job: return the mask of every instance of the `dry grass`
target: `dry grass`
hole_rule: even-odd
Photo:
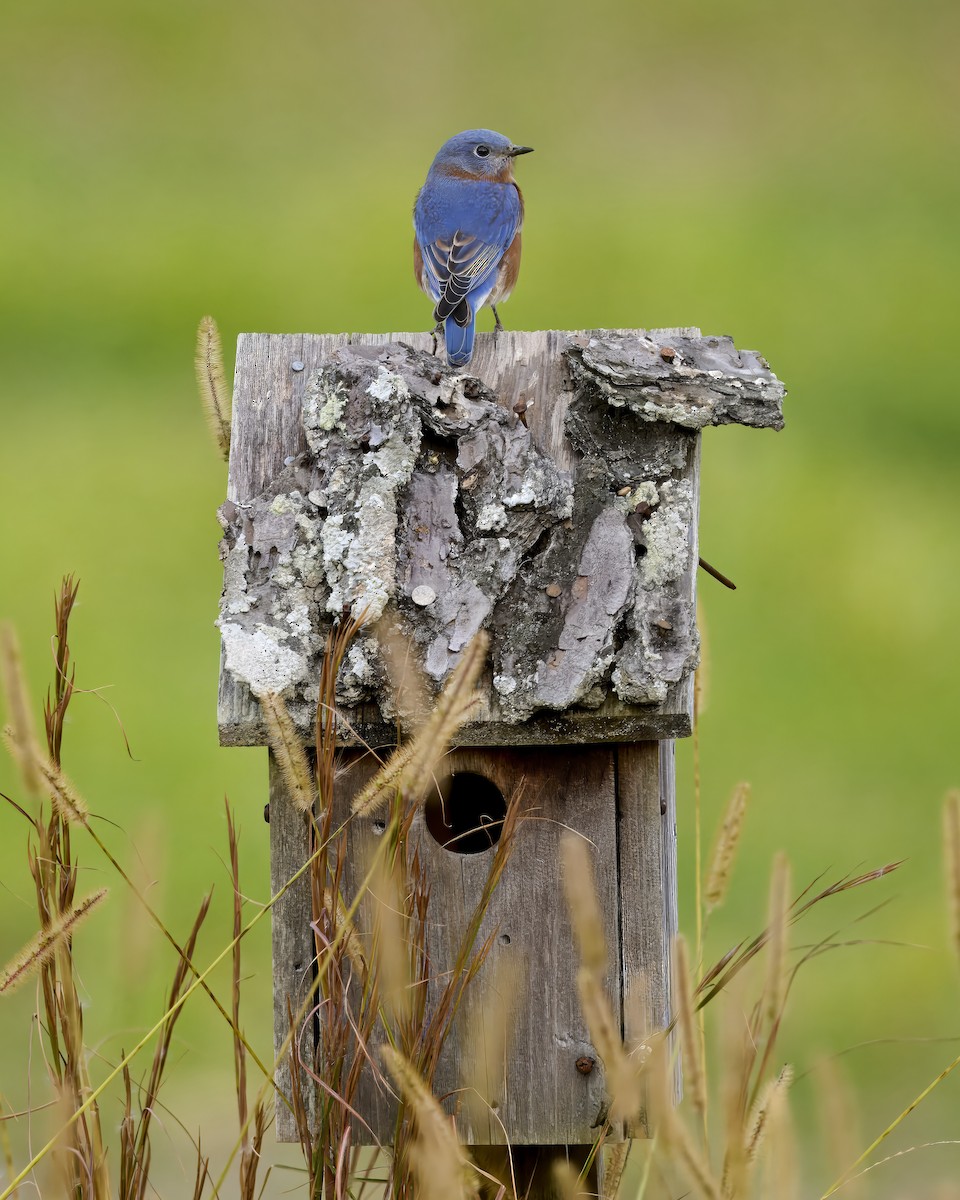
[[[622,1048],[613,1033],[609,1009],[595,1003],[607,956],[598,941],[599,915],[590,896],[591,880],[588,851],[579,839],[570,838],[563,852],[567,895],[583,963],[579,978],[583,1007],[592,1040],[604,1062],[607,1089],[612,1099],[610,1121],[624,1116],[629,1124],[640,1125],[643,1119],[640,1097],[644,1096],[654,1136],[647,1149],[641,1196],[688,1194],[713,1200],[753,1200],[800,1195],[804,1182],[790,1115],[789,1091],[794,1069],[777,1063],[777,1045],[796,972],[836,942],[836,934],[801,952],[791,966],[790,933],[792,925],[834,898],[886,877],[898,864],[842,878],[818,890],[814,884],[791,899],[789,861],[781,854],[773,862],[767,923],[761,934],[732,948],[698,980],[684,938],[677,938],[673,953],[673,987],[674,1021],[684,1062],[684,1103],[674,1106],[674,1063],[670,1038],[655,1033],[633,1048],[626,1060],[632,1072],[633,1106],[615,1108],[618,1095],[629,1094],[621,1079]],[[695,1013],[713,1003],[721,1005],[719,1073],[715,1088],[710,1087]],[[755,1001],[746,1002],[744,992],[751,974],[757,991]],[[719,1117],[708,1119],[713,1101],[720,1107]],[[590,990],[583,990],[583,978],[591,979]],[[707,1128],[720,1132],[708,1141]],[[853,1175],[848,1162],[845,1180]]]
[[[594,1046],[604,1065],[606,1085],[610,1095],[609,1118],[611,1122],[619,1122],[638,1113],[642,1102],[638,1061],[630,1056],[624,1043],[618,1017],[614,1013],[604,982],[608,959],[588,844],[576,834],[566,833],[561,842],[561,857],[567,902],[580,956],[577,984],[581,1005]]]
[[[78,1197],[100,1200],[110,1195],[110,1179],[98,1105],[92,1098],[82,1007],[72,959],[72,933],[77,914],[90,910],[94,899],[78,905],[75,898],[78,871],[73,852],[70,822],[49,795],[50,812],[44,810],[45,780],[38,767],[43,756],[37,744],[30,715],[31,707],[22,675],[15,641],[9,633],[4,639],[5,684],[14,733],[12,738],[26,789],[37,801],[33,815],[17,806],[31,826],[31,842],[28,848],[28,868],[33,879],[40,929],[38,946],[48,942],[52,951],[35,956],[41,1001],[38,1017],[47,1041],[46,1063],[51,1089],[62,1107],[72,1113],[83,1110],[83,1115],[71,1121],[53,1141],[62,1182]],[[72,693],[72,680],[67,677],[67,627],[77,590],[72,580],[65,579],[56,602],[57,675],[47,703],[47,754],[50,762],[59,770],[63,718]]]
[[[32,797],[39,797],[42,791],[42,779],[37,768],[37,761],[40,755],[30,703],[24,682],[19,644],[12,626],[5,624],[0,627],[0,658],[6,706],[9,724],[5,731],[7,747],[19,768],[27,794]]]
[[[943,809],[943,840],[946,866],[947,906],[951,941],[955,955],[960,962],[960,790],[950,790],[945,799]]]
[[[92,913],[94,909],[109,893],[104,887],[67,911],[56,914],[45,928],[39,931],[0,972],[0,993],[10,993],[34,976],[72,938],[82,922]]]
[[[55,603],[55,678],[44,705],[45,750],[40,750],[29,719],[30,705],[20,671],[15,642],[9,634],[4,639],[4,676],[12,720],[8,744],[23,773],[26,789],[39,786],[35,812],[11,800],[14,810],[30,824],[27,864],[33,879],[41,930],[17,958],[6,982],[11,986],[30,974],[38,976],[38,1021],[46,1042],[45,1062],[52,1094],[63,1117],[54,1136],[19,1173],[10,1166],[5,1197],[38,1166],[46,1153],[53,1154],[62,1193],[83,1200],[102,1200],[113,1195],[105,1138],[101,1127],[98,1098],[112,1079],[121,1080],[123,1112],[119,1133],[119,1171],[115,1193],[123,1200],[140,1200],[150,1192],[151,1130],[176,1025],[190,991],[202,985],[214,996],[192,963],[198,934],[208,911],[209,896],[202,902],[194,927],[181,947],[92,829],[88,807],[64,772],[61,761],[64,726],[75,688],[69,646],[69,621],[78,590],[74,579],[65,578]],[[73,949],[73,932],[106,896],[106,888],[79,902],[75,898],[78,871],[71,831],[78,828],[99,848],[179,954],[165,1015],[97,1088],[92,1087]],[[129,1063],[154,1035],[159,1035],[149,1073],[141,1084],[133,1081]],[[194,1192],[198,1197],[210,1179],[206,1163],[198,1149]],[[238,980],[235,976],[234,1007],[238,1005]],[[213,997],[222,1014],[230,1020],[222,1003]]]
[[[160,1087],[168,1061],[176,1023],[183,1010],[181,1000],[189,973],[186,961],[179,959],[168,998],[168,1019],[164,1021],[146,1081],[137,1088],[138,1100],[135,1105],[132,1100],[131,1076],[127,1065],[122,1066],[126,1100],[121,1129],[119,1197],[123,1200],[144,1200],[150,1190],[150,1174],[152,1159],[151,1128],[157,1109]],[[200,930],[208,913],[211,896],[207,894],[203,901],[185,944],[186,956],[193,956]]]
[[[469,917],[450,969],[440,979],[433,976],[427,950],[431,890],[412,828],[416,813],[451,736],[476,704],[475,682],[484,660],[487,639],[479,637],[467,646],[433,713],[427,716],[408,744],[397,749],[348,808],[337,800],[337,724],[335,691],[338,666],[363,621],[359,619],[337,627],[329,638],[320,688],[313,787],[323,801],[317,817],[304,812],[310,839],[310,874],[315,942],[313,1002],[290,1012],[292,1106],[309,1175],[308,1195],[338,1195],[361,1174],[361,1142],[374,1134],[361,1115],[360,1089],[365,1076],[390,1094],[389,1077],[398,1088],[387,1173],[392,1196],[400,1198],[417,1195],[419,1165],[425,1161],[417,1139],[436,1125],[418,1121],[412,1098],[430,1091],[443,1047],[490,948],[491,938],[480,941],[481,926],[513,845],[519,811],[519,795],[512,798],[476,909]],[[349,865],[351,829],[372,811],[388,809],[362,880]],[[379,1069],[381,1057],[390,1066],[390,1077]],[[315,1105],[305,1079],[315,1085]]]
[[[330,635],[321,678],[314,751],[304,748],[279,697],[262,697],[286,790],[308,833],[309,858],[284,890],[306,875],[312,896],[313,988],[290,1015],[291,1091],[275,1098],[296,1117],[307,1170],[301,1193],[315,1200],[388,1194],[398,1200],[443,1200],[593,1195],[595,1162],[606,1146],[605,1197],[645,1200],[684,1194],[709,1200],[789,1200],[810,1193],[790,1114],[791,1067],[779,1061],[779,1039],[797,972],[837,943],[837,934],[791,951],[792,928],[815,908],[887,876],[899,863],[822,884],[819,879],[794,898],[786,856],[774,859],[766,926],[703,970],[681,937],[673,947],[674,1036],[630,1018],[641,1035],[625,1046],[619,1013],[608,996],[610,961],[588,843],[570,834],[561,845],[564,884],[580,960],[576,983],[593,1043],[602,1062],[610,1104],[593,1148],[581,1157],[517,1155],[521,1169],[478,1173],[459,1140],[454,1109],[464,1102],[473,1127],[491,1126],[510,1048],[510,1006],[521,991],[520,978],[482,972],[494,935],[481,933],[515,841],[523,793],[513,796],[477,902],[442,973],[430,960],[431,888],[415,832],[418,809],[453,733],[471,716],[486,648],[482,637],[470,646],[436,707],[350,804],[340,797],[335,689],[338,669],[363,617],[343,621]],[[152,1194],[152,1137],[180,1014],[194,992],[205,991],[231,1030],[238,1136],[235,1150],[215,1180],[198,1142],[183,1195],[219,1196],[234,1162],[241,1200],[255,1200],[270,1174],[263,1161],[274,1093],[273,1067],[257,1058],[241,1028],[242,941],[270,905],[244,924],[238,834],[227,808],[233,922],[228,943],[203,971],[195,965],[197,942],[208,912],[208,896],[182,944],[171,933],[94,830],[89,808],[61,764],[66,716],[76,692],[67,632],[77,586],[68,578],[56,599],[55,676],[44,707],[45,747],[38,740],[15,637],[5,628],[0,643],[9,726],[6,743],[19,768],[26,799],[10,803],[31,831],[27,862],[37,903],[39,931],[0,976],[0,994],[34,978],[56,1133],[24,1167],[17,1167],[0,1121],[0,1141],[10,1197],[49,1155],[57,1194],[81,1200],[143,1200]],[[178,955],[163,1015],[96,1087],[91,1083],[72,936],[80,921],[95,918],[107,891],[77,899],[76,837],[90,839]],[[865,1196],[884,1141],[960,1063],[959,1055],[862,1151],[854,1100],[832,1061],[820,1067],[825,1152],[811,1161],[830,1163],[837,1179],[822,1195]],[[705,916],[727,897],[750,789],[737,786],[711,853],[701,897]],[[462,1014],[486,1031],[482,1047],[468,1048],[467,1097],[436,1096],[439,1059]],[[395,1113],[377,1181],[364,1159],[363,1079],[379,1081]],[[950,793],[944,807],[946,886],[954,947],[960,949],[960,793]],[[383,832],[362,877],[348,860],[355,821],[378,807],[385,812]],[[113,1178],[99,1107],[105,1087],[119,1083],[122,1112]],[[626,1169],[628,1143],[618,1141],[621,1126],[650,1129],[639,1180]],[[224,957],[232,962],[226,1002],[209,987],[208,976]],[[675,1105],[676,1048],[684,1062],[685,1100]],[[131,1065],[153,1040],[152,1062],[137,1081]],[[252,1096],[248,1076],[253,1064],[262,1080]],[[701,1026],[706,1010],[719,1009],[716,1020]]]
[[[271,1108],[262,1097],[258,1097],[251,1112],[248,1099],[247,1074],[247,1045],[240,1031],[241,955],[243,920],[243,898],[240,881],[239,842],[237,829],[229,805],[225,802],[228,835],[230,871],[232,889],[233,935],[231,989],[233,1045],[234,1055],[234,1078],[240,1133],[239,1184],[240,1200],[255,1200],[264,1136],[271,1123]]]
[[[702,1128],[705,1141],[707,1130],[707,1082],[699,1029],[697,1023],[694,1002],[694,985],[686,939],[680,934],[674,941],[673,954],[672,995],[680,1038],[685,1092],[689,1098],[696,1120]]]
[[[782,1105],[786,1094],[793,1080],[793,1069],[785,1066],[776,1078],[768,1082],[763,1088],[751,1111],[746,1123],[744,1140],[747,1163],[756,1162],[770,1125],[772,1113],[776,1107]]]
[[[353,801],[353,813],[359,816],[366,815],[387,804],[397,793],[417,805],[421,802],[434,782],[439,762],[446,753],[455,734],[473,713],[480,699],[476,683],[485,661],[490,638],[483,632],[478,632],[463,650],[460,659],[441,693],[433,710],[407,745],[399,747],[383,767]]]
[[[381,1053],[397,1085],[406,1109],[406,1118],[412,1126],[408,1152],[409,1169],[416,1189],[411,1193],[421,1200],[474,1200],[477,1194],[475,1173],[458,1140],[455,1128],[413,1065],[399,1051],[388,1045],[383,1045]]]
[[[519,964],[501,960],[488,966],[468,1002],[466,1027],[473,1033],[464,1049],[464,1105],[468,1116],[473,1137],[481,1143],[497,1136],[501,1131],[497,1110],[504,1104],[507,1086],[507,1066],[517,1008],[523,993],[523,980]]]
[[[859,1155],[862,1142],[860,1127],[861,1123],[855,1097],[849,1080],[836,1059],[823,1057],[815,1067],[817,1106],[821,1125],[820,1136],[826,1159],[832,1175],[843,1179],[849,1167]],[[851,1178],[844,1183],[845,1200],[860,1200],[864,1193],[862,1180]]]
[[[284,781],[287,796],[301,814],[311,814],[316,797],[316,791],[313,773],[304,747],[282,697],[274,692],[260,692],[255,695],[261,708],[269,744]]]
[[[723,903],[728,889],[737,851],[742,834],[751,792],[749,783],[741,782],[734,788],[714,844],[709,863],[704,890],[704,899],[707,911],[711,912]]]

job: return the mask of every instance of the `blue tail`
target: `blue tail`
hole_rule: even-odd
[[[458,367],[468,364],[473,354],[475,331],[475,314],[471,307],[469,322],[464,326],[459,326],[451,315],[444,322],[445,341],[449,366]]]

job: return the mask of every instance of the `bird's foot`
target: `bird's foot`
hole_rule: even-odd
[[[443,333],[444,327],[442,322],[438,322],[431,332],[432,342],[432,350],[431,352],[434,357],[437,356],[439,341],[439,335]]]

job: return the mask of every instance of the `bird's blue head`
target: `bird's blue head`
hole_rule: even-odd
[[[472,129],[460,133],[451,138],[441,147],[432,164],[431,171],[447,175],[503,181],[513,180],[513,163],[516,156],[531,152],[532,147],[515,145],[503,135],[487,129]]]

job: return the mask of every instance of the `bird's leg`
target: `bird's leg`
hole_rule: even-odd
[[[431,333],[432,339],[432,355],[435,356],[437,355],[439,340],[439,335],[444,331],[443,321],[438,321]]]
[[[490,305],[495,319],[494,335],[504,331],[504,327],[501,322],[495,305]]]

